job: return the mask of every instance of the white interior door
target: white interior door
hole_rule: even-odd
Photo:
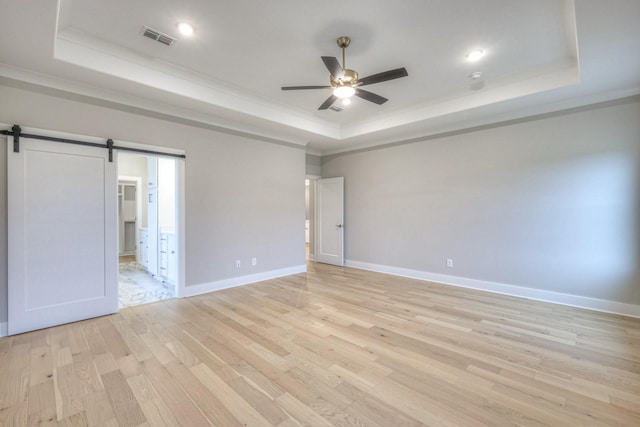
[[[117,278],[117,164],[108,162],[108,153],[106,149],[20,138],[20,153],[13,152],[13,144],[8,144],[8,280],[8,333],[15,334],[113,313],[118,311]]]
[[[343,266],[344,264],[343,246],[344,234],[344,225],[343,221],[344,215],[344,177],[336,177],[338,178],[320,179],[316,181],[317,213],[317,251],[316,258],[319,262]]]

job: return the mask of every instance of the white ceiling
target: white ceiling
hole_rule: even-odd
[[[224,2],[207,0],[84,0],[80,1],[4,0],[0,22],[0,76],[185,118],[203,123],[308,146],[309,151],[326,154],[360,147],[405,140],[442,132],[571,107],[640,93],[640,0],[454,0],[405,0],[396,3],[383,0],[314,1],[298,0]],[[335,38],[346,35],[353,39],[347,51],[347,65],[363,76],[405,66],[410,76],[366,87],[390,100],[379,106],[358,98],[341,112],[316,110],[330,94],[329,90],[281,91],[280,86],[327,85],[329,74],[319,56],[341,56]],[[140,36],[143,24],[179,39],[171,48]],[[179,21],[190,21],[197,30],[193,38],[180,37],[176,28]],[[475,64],[465,60],[465,53],[480,46],[487,54]],[[474,91],[469,73],[481,70],[483,87]]]

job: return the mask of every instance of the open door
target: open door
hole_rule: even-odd
[[[10,335],[113,313],[118,311],[117,280],[117,164],[108,161],[108,151],[102,148],[36,140],[22,137],[20,141],[19,152],[14,152],[12,144],[8,144],[8,240],[9,247],[8,268],[8,331]]]
[[[344,251],[343,247],[344,235],[344,177],[338,177],[336,178],[322,179],[316,180],[317,214],[317,251],[316,258],[319,262],[343,266],[344,264]]]

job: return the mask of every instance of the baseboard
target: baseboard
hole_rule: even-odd
[[[240,286],[272,279],[285,276],[307,272],[306,264],[292,267],[274,270],[248,275],[199,284],[185,287],[184,290],[184,297],[188,297],[229,288]]]
[[[315,261],[315,255],[313,254],[309,254],[308,256],[308,260],[311,261]]]
[[[0,337],[4,337],[8,335],[8,323],[6,322],[0,322]]]
[[[443,284],[486,291],[501,294],[554,303],[563,305],[640,318],[640,305],[636,305],[575,295],[554,292],[499,283],[422,271],[348,260],[344,263],[348,267],[384,273],[404,277],[411,278]]]

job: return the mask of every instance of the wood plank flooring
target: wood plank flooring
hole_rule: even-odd
[[[310,263],[307,273],[185,299],[165,301],[121,310],[119,314],[0,339],[0,426],[42,425],[53,426],[336,426],[640,426],[640,320],[367,272]]]

